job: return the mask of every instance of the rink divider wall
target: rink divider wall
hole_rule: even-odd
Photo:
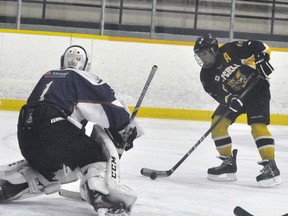
[[[140,118],[152,118],[165,119],[182,120],[205,121],[210,121],[213,111],[205,110],[187,110],[181,109],[161,108],[157,108],[141,107],[138,112],[137,117]],[[4,99],[0,99],[0,110],[15,111],[19,111],[22,106],[26,103],[26,100],[18,100]],[[272,114],[271,117],[271,124],[276,125],[288,125],[288,116],[284,115]],[[246,114],[241,116],[235,121],[238,123],[247,123],[247,118]],[[129,109],[132,113],[134,109],[134,106],[129,106]]]
[[[99,76],[109,83],[112,87],[127,104],[132,109],[138,99],[152,66],[157,65],[158,69],[146,95],[139,113],[138,117],[190,120],[210,120],[212,112],[218,105],[203,89],[199,79],[200,66],[194,60],[193,46],[195,42],[186,42],[105,36],[59,32],[51,32],[27,30],[0,29],[0,110],[18,111],[25,102],[36,83],[43,74],[49,70],[59,68],[60,62],[60,57],[65,49],[72,44],[78,44],[85,47],[92,62],[91,70],[96,72]],[[271,77],[271,91],[272,95],[271,106],[271,124],[288,125],[288,99],[287,95],[288,89],[287,81],[288,65],[288,48],[272,48],[272,55],[271,62],[275,69]],[[244,114],[236,122],[247,122]]]

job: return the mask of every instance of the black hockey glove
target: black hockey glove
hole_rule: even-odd
[[[227,104],[230,110],[232,110],[234,112],[238,112],[243,108],[243,104],[241,100],[236,97],[238,96],[231,95],[231,94],[226,97]]]
[[[132,148],[133,148],[133,142],[137,137],[137,128],[133,126],[128,125],[126,128],[121,131],[119,131],[107,130],[107,132],[112,139],[114,144],[117,149],[123,149],[126,151],[127,151]]]
[[[122,134],[122,138],[123,138],[125,145],[125,149],[124,147],[125,151],[131,150],[129,149],[133,148],[133,142],[137,137],[137,128],[135,127],[130,127],[128,126]]]
[[[256,68],[260,76],[264,77],[262,78],[266,78],[275,70],[269,62],[270,59],[269,54],[265,53],[259,53],[261,54],[256,54],[255,57]]]

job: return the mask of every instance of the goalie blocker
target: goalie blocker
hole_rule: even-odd
[[[137,197],[133,190],[120,182],[120,169],[118,153],[112,141],[103,128],[95,124],[91,136],[96,142],[102,146],[103,152],[108,161],[93,163],[83,167],[80,169],[78,168],[72,171],[69,167],[65,166],[60,170],[56,172],[53,181],[49,181],[37,171],[32,168],[26,160],[22,160],[6,165],[0,167],[0,203],[14,200],[18,200],[45,194],[51,194],[59,191],[62,184],[64,184],[76,181],[80,178],[80,191],[82,199],[90,203],[99,215],[129,215]]]

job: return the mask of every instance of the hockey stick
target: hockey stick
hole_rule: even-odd
[[[239,206],[237,206],[235,207],[233,212],[235,216],[254,216],[248,212],[241,207]]]
[[[235,216],[253,216],[253,215],[241,207],[239,206],[237,206],[235,207],[233,212]],[[288,216],[288,212],[287,214],[281,215],[284,216]]]
[[[153,180],[154,180],[158,177],[169,177],[188,157],[202,142],[226,116],[230,113],[230,109],[228,108],[220,118],[216,121],[194,145],[171,169],[164,171],[157,170],[146,168],[142,168],[140,172],[143,176],[145,176],[149,177]],[[263,79],[259,76],[258,76],[255,81],[250,84],[238,98],[238,99],[242,100],[247,93],[257,84],[260,79]]]
[[[134,109],[130,117],[129,122],[127,125],[132,122],[133,122],[136,116],[143,101],[144,97],[145,96],[149,86],[158,68],[157,64],[156,66],[155,64],[152,68],[150,73],[145,84],[141,93]],[[122,148],[120,148],[119,147],[118,152],[120,159],[122,155],[127,145],[127,144],[126,140],[122,140],[125,142]],[[113,142],[114,142],[115,146],[119,146],[120,145],[115,142],[113,137],[108,129],[105,129],[106,132]]]
[[[156,66],[155,64],[152,68],[147,80],[141,93],[134,109],[129,120],[129,123],[131,123],[135,118],[137,114],[148,89],[153,78],[158,68],[157,64]],[[79,200],[81,200],[82,199],[80,193],[64,189],[60,189],[59,191],[59,195],[63,197],[68,198]],[[119,157],[121,157],[123,153],[126,146],[126,142],[125,144],[121,150],[121,153],[118,149]],[[105,129],[106,132],[111,139],[112,141],[113,139],[113,138],[109,131],[110,130]]]
[[[234,211],[233,211],[235,216],[253,216],[253,215],[241,207],[240,206],[236,206],[234,209]],[[288,213],[287,213],[283,215],[280,216],[288,216]]]
[[[134,109],[131,115],[129,122],[132,122],[135,118],[141,105],[145,95],[152,80],[158,68],[158,66],[154,65],[152,68],[147,80],[143,89],[138,100]]]

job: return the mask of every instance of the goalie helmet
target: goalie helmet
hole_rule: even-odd
[[[86,50],[82,47],[78,45],[74,45],[67,48],[64,53],[61,57],[61,67],[62,69],[69,68],[75,68],[81,70],[86,70],[86,69],[88,62],[88,58]]]
[[[205,68],[209,68],[213,67],[216,61],[218,53],[218,42],[216,38],[211,34],[207,34],[207,35],[199,37],[196,41],[195,43],[194,50],[194,57],[197,62],[201,67]]]

